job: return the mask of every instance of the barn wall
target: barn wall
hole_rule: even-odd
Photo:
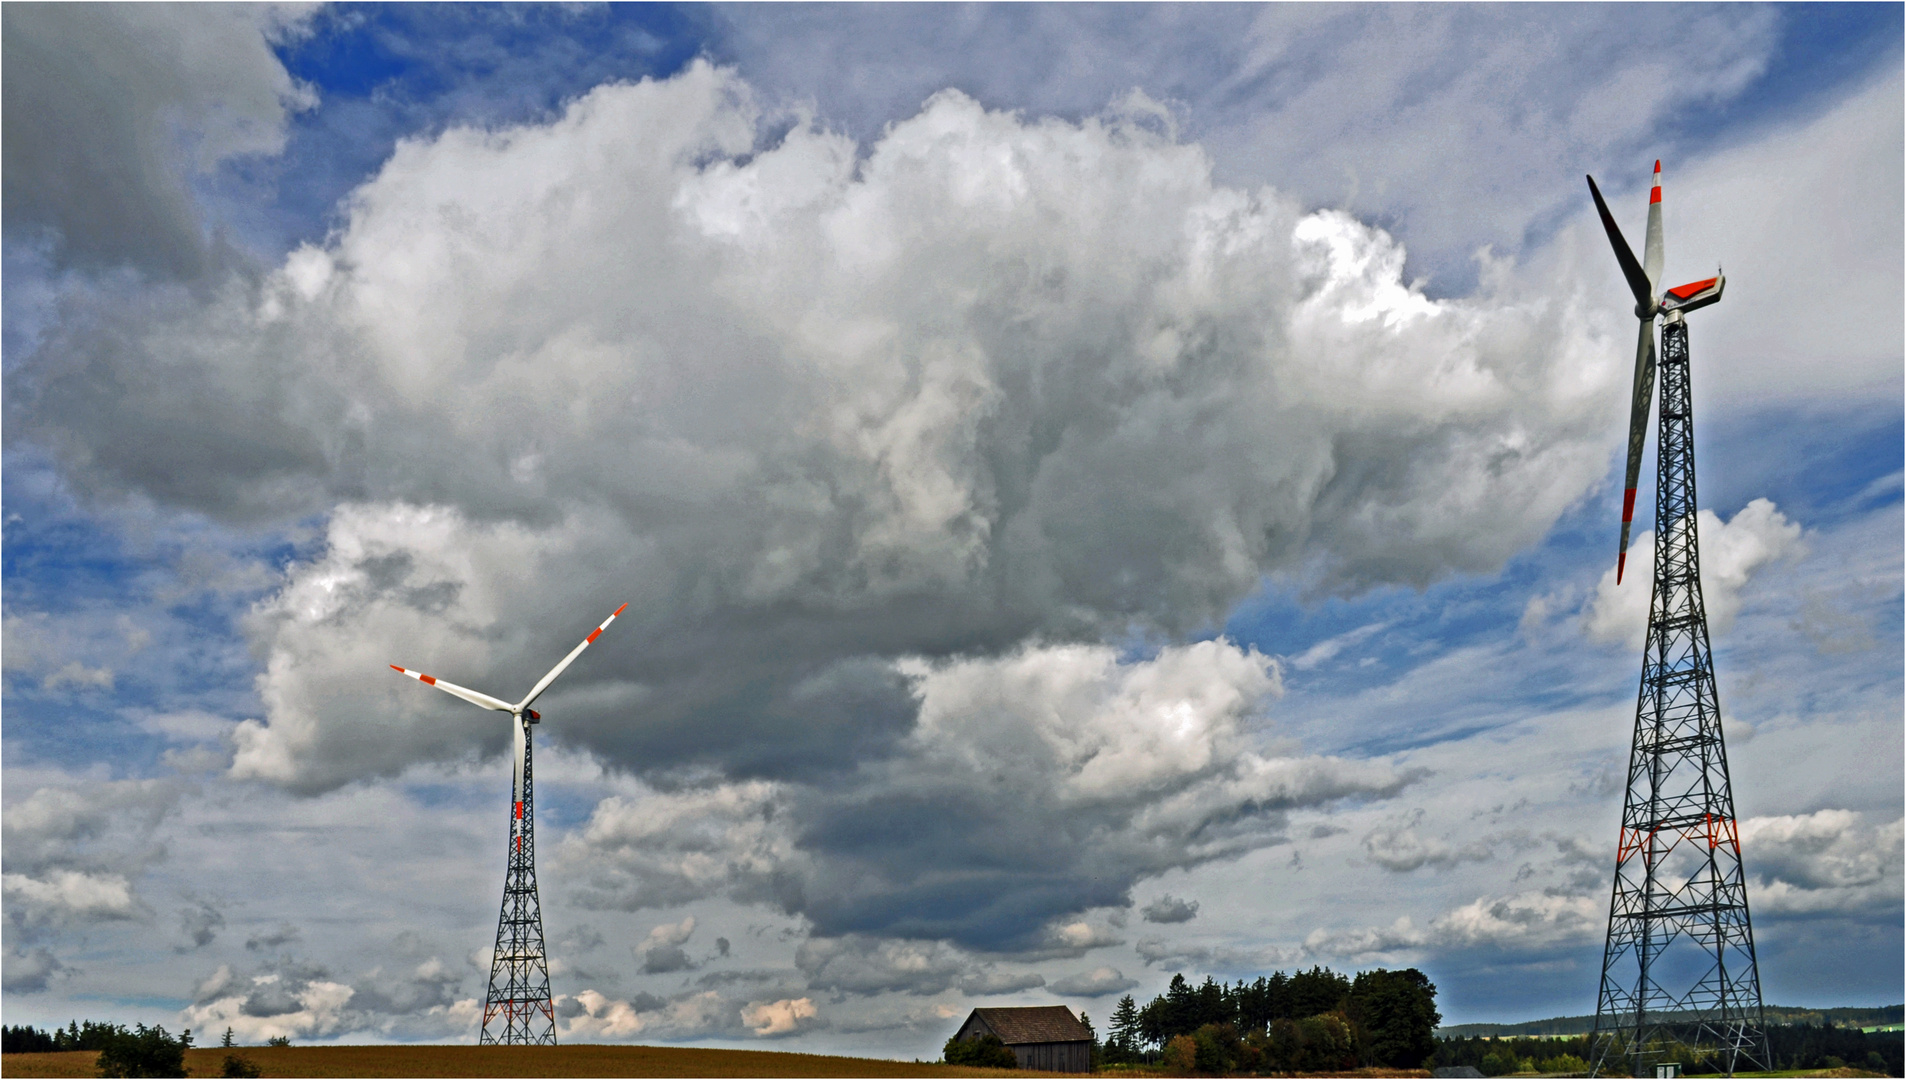
[[[1090,1072],[1090,1043],[1081,1041],[1054,1043],[1019,1044],[1011,1046],[1021,1069],[1052,1072],[1079,1073]]]

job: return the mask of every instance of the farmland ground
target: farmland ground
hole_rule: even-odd
[[[236,1054],[258,1064],[264,1077],[988,1077],[1048,1077],[1062,1074],[980,1069],[888,1060],[773,1052],[637,1046],[490,1047],[421,1045],[374,1045],[370,1046],[202,1048],[186,1052],[186,1067],[192,1077],[219,1077],[226,1054]],[[9,1054],[0,1059],[0,1077],[96,1077],[96,1052]],[[1797,1077],[1869,1077],[1879,1075],[1852,1068],[1739,1075]],[[1305,1075],[1374,1078],[1428,1077],[1424,1070],[1369,1069],[1352,1072]],[[1115,1076],[1166,1076],[1161,1070],[1118,1070]]]
[[[263,1077],[983,1077],[1046,1075],[861,1058],[774,1052],[635,1046],[582,1045],[553,1047],[516,1047],[437,1045],[368,1045],[364,1046],[199,1048],[186,1053],[186,1069],[192,1077],[219,1077],[226,1054],[236,1054],[259,1066]],[[95,1077],[97,1052],[9,1054],[0,1059],[0,1073],[7,1077]]]

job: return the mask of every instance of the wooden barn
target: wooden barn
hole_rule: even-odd
[[[1091,1071],[1092,1032],[1065,1006],[975,1008],[954,1037],[961,1040],[978,1039],[990,1033],[1014,1052],[1020,1069],[1054,1072],[1087,1073]]]

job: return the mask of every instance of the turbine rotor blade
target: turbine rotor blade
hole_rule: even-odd
[[[1587,180],[1600,217],[1625,277],[1637,302],[1636,315],[1650,318],[1656,309],[1653,291],[1648,275],[1637,261],[1616,223],[1592,177],[1588,175]]]
[[[391,669],[486,709],[509,712],[514,712],[515,708],[509,704],[493,697],[441,680],[429,675],[392,664]]]
[[[619,607],[538,682],[520,703],[512,707],[506,706],[514,711],[521,711],[528,708],[547,688],[587,647],[595,641],[622,612],[629,605],[625,603]]]
[[[1655,364],[1654,319],[1641,320],[1634,379],[1625,480],[1620,546],[1618,550],[1617,584],[1622,580],[1629,541],[1640,468],[1652,404]]]
[[[1651,296],[1655,294],[1660,281],[1663,261],[1661,165],[1657,159],[1651,191],[1643,258],[1643,269],[1649,283]]]

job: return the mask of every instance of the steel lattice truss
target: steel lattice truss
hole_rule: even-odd
[[[523,742],[520,789],[512,809],[508,865],[480,1039],[482,1044],[555,1044],[556,1036],[535,868],[532,760],[530,741],[532,719],[518,715],[512,718],[523,727]]]
[[[1675,312],[1662,327],[1654,585],[1591,1054],[1595,1073],[1652,1074],[1653,1064],[1688,1050],[1730,1076],[1739,1068],[1771,1068],[1746,890],[1700,580],[1686,322]]]

